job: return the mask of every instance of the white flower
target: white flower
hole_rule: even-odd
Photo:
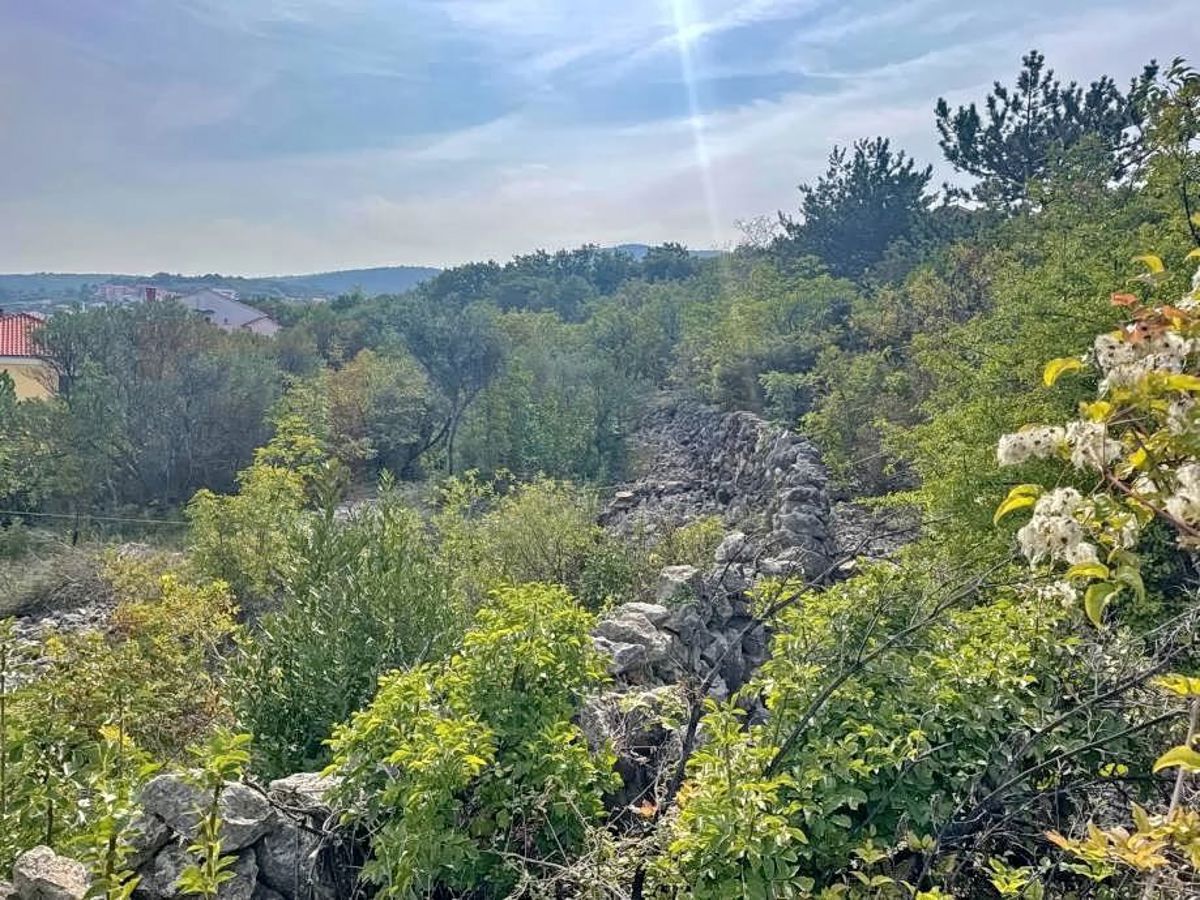
[[[1060,605],[1064,608],[1072,608],[1078,601],[1078,591],[1066,581],[1057,581],[1048,585],[1040,586],[1036,589],[1036,596],[1041,601]]]
[[[1174,401],[1168,405],[1166,422],[1168,430],[1175,435],[1185,435],[1195,427],[1194,408],[1196,403],[1188,394]]]
[[[1047,516],[1055,515],[1062,516],[1072,516],[1083,504],[1083,497],[1076,489],[1069,487],[1056,489],[1039,497],[1035,504],[1034,509],[1035,514]]]
[[[1016,465],[1032,459],[1046,459],[1052,456],[1065,441],[1066,434],[1063,428],[1055,426],[1041,426],[1001,436],[997,446],[997,461],[1000,466]]]
[[[1132,345],[1125,341],[1119,336],[1112,334],[1102,334],[1094,340],[1094,352],[1097,363],[1103,371],[1107,372],[1115,367],[1129,364],[1135,361],[1136,353]]]
[[[1166,511],[1176,518],[1190,524],[1200,521],[1200,463],[1187,463],[1176,470],[1177,487],[1175,493],[1168,498],[1165,505]]]
[[[1114,387],[1132,386],[1152,372],[1178,373],[1183,371],[1189,354],[1193,350],[1192,343],[1174,331],[1165,331],[1134,344],[1117,335],[1107,334],[1099,336],[1094,343],[1094,354],[1097,361],[1106,374],[1099,387],[1101,396]]]
[[[1066,431],[1066,442],[1071,448],[1071,461],[1076,468],[1103,469],[1119,458],[1122,450],[1121,444],[1107,436],[1107,428],[1103,423],[1084,421],[1076,421],[1068,424]]]
[[[1061,488],[1044,495],[1036,502],[1030,521],[1018,531],[1017,538],[1021,551],[1032,566],[1044,560],[1082,561],[1094,555],[1094,548],[1084,542],[1085,530],[1073,516],[1083,505],[1083,498],[1073,488]]]
[[[1097,548],[1093,544],[1086,542],[1080,542],[1067,550],[1064,554],[1065,561],[1072,565],[1083,563],[1088,563],[1099,562],[1099,558]]]

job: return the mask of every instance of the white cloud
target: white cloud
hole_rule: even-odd
[[[589,124],[586,108],[567,119],[554,119],[536,102],[498,113],[482,124],[423,137],[408,136],[385,147],[259,159],[153,154],[117,126],[140,118],[152,129],[178,131],[230,117],[260,85],[252,78],[219,89],[197,82],[126,84],[88,60],[71,60],[78,103],[49,81],[31,84],[23,71],[0,68],[0,107],[21,138],[0,153],[0,270],[217,271],[265,274],[393,263],[444,264],[588,242],[681,240],[695,247],[713,243],[690,120],[671,117],[616,128]],[[1165,0],[1154,16],[1108,4],[1087,14],[1049,9],[953,42],[930,41],[923,52],[863,57],[878,31],[969,29],[963,21],[923,22],[939,0],[911,0],[874,19],[828,19],[786,43],[778,56],[755,61],[763,71],[813,71],[832,79],[835,90],[821,94],[801,90],[704,113],[697,124],[705,138],[722,239],[734,239],[733,220],[794,206],[796,184],[820,172],[831,144],[884,133],[924,162],[938,159],[931,107],[939,93],[956,102],[979,96],[993,78],[1011,79],[1021,54],[1036,43],[1065,78],[1091,79],[1104,70],[1127,78],[1151,55],[1167,58],[1200,44],[1189,0]],[[506,4],[459,0],[444,6],[456,28],[480,36],[508,62],[496,78],[517,74],[531,90],[585,62],[644,53],[663,37],[665,9],[625,0],[571,4],[529,0]],[[697,65],[725,66],[711,51],[714,36],[796,10],[796,3],[709,3],[696,7]],[[344,16],[353,3],[278,1],[272,14],[307,20],[337,5]],[[45,53],[46,37],[9,30],[0,50],[21,41]],[[60,61],[52,56],[33,66],[32,75],[46,77]]]

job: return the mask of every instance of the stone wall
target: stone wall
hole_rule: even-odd
[[[332,836],[332,815],[325,798],[335,780],[310,773],[302,773],[272,782],[265,794],[243,783],[227,782],[222,798],[220,839],[223,853],[234,854],[233,878],[221,884],[218,900],[336,900],[353,894],[357,848],[343,848]],[[133,900],[183,900],[179,876],[195,860],[185,849],[195,838],[207,797],[200,789],[178,774],[163,774],[146,783],[139,794],[141,812],[133,827],[132,855],[126,864],[138,877]],[[83,900],[89,889],[88,870],[77,861],[58,855],[48,847],[36,847],[19,856],[14,865],[12,884],[0,883],[0,900]]]
[[[836,554],[827,486],[828,476],[815,447],[802,437],[746,412],[724,413],[689,401],[664,404],[649,412],[631,441],[634,479],[617,491],[603,512],[601,523],[623,530],[665,522],[682,524],[705,515],[719,515],[729,527],[746,535],[744,553],[768,570],[797,569],[812,579],[824,575]]]

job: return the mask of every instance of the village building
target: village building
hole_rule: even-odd
[[[280,326],[266,314],[257,309],[230,297],[226,292],[212,289],[203,289],[180,298],[178,302],[203,315],[211,323],[228,331],[247,331],[268,336],[276,334],[280,330]]]
[[[36,313],[25,312],[7,313],[0,311],[0,372],[6,373],[14,382],[17,399],[40,399],[48,397],[53,393],[56,381],[55,372],[40,352],[33,337],[35,332],[44,322],[44,318]]]

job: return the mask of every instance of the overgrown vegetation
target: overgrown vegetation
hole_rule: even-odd
[[[880,137],[838,151],[778,234],[710,260],[669,244],[638,260],[593,248],[457,267],[403,295],[294,309],[276,342],[221,335],[167,305],[56,316],[41,336],[61,380],[52,400],[21,402],[0,382],[0,495],[5,522],[61,514],[72,527],[53,544],[18,523],[4,527],[5,613],[57,606],[67,583],[116,603],[104,629],[31,638],[10,622],[0,634],[0,867],[37,842],[78,853],[111,898],[132,890],[123,855],[137,786],[159,765],[179,765],[200,745],[215,811],[223,779],[246,766],[258,778],[327,765],[342,775],[343,827],[366,843],[368,886],[393,897],[1169,897],[1197,890],[1196,545],[1199,539],[1200,248],[1200,78],[1181,62],[1150,68],[1123,93],[1104,77],[1086,89],[1059,84],[1034,52],[1012,89],[997,87],[984,106],[935,111],[948,161],[977,179],[970,206],[930,194],[928,169]],[[723,526],[713,519],[619,535],[596,524],[601,498],[629,467],[626,440],[643,401],[662,392],[764,414],[815,439],[841,487],[925,514],[919,541],[833,585],[759,581],[745,623],[770,628],[771,657],[732,698],[708,697],[718,667],[684,685],[666,728],[679,729],[679,752],[654,793],[621,808],[611,747],[588,744],[577,722],[607,674],[587,632],[610,606],[650,598],[663,565],[709,565]],[[176,555],[68,549],[78,519],[134,512],[188,532]],[[213,824],[195,845],[194,893],[215,894],[224,871]]]

